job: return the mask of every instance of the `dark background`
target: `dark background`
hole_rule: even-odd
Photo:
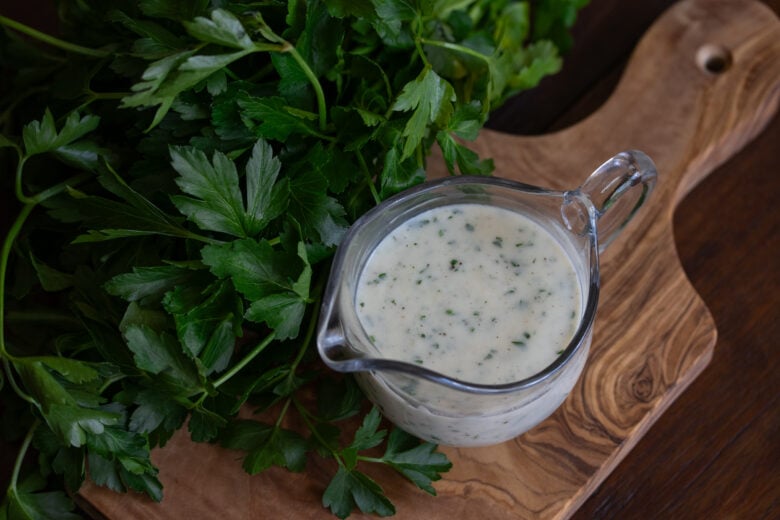
[[[777,196],[780,192],[780,117],[776,117],[759,137],[700,184],[681,203],[675,217],[675,236],[681,261],[691,281],[714,315],[719,334],[713,362],[668,410],[573,517],[578,520],[597,518],[644,519],[695,519],[710,518],[761,519],[780,518],[780,278],[780,211],[777,207]],[[556,76],[545,79],[540,86],[511,100],[495,114],[488,126],[504,131],[525,134],[542,133],[566,126],[586,116],[607,99],[638,39],[672,1],[593,0],[581,13],[573,30],[574,46],[565,58],[564,69]],[[56,30],[52,19],[40,16],[47,2],[0,0],[0,13],[45,30]],[[0,487],[3,491],[16,453],[15,446],[0,446]],[[776,13],[780,13],[780,0],[765,0]]]

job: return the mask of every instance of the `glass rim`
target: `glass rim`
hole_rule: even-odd
[[[561,197],[562,204],[568,192],[547,189],[499,177],[492,177],[460,175],[429,180],[390,197],[373,208],[356,220],[342,240],[334,257],[325,294],[332,297],[323,299],[323,306],[318,324],[317,347],[320,356],[327,366],[339,372],[383,372],[387,371],[414,376],[466,393],[488,395],[512,393],[536,386],[559,373],[576,354],[589,337],[595,318],[599,295],[600,283],[598,249],[598,242],[595,231],[596,216],[592,206],[588,204],[590,231],[587,238],[591,256],[586,272],[589,279],[584,288],[588,291],[576,330],[563,352],[545,368],[525,378],[511,382],[498,384],[476,383],[462,380],[422,366],[399,360],[375,357],[368,353],[363,353],[351,359],[337,360],[331,358],[326,351],[328,347],[322,337],[327,333],[329,318],[338,304],[340,287],[334,287],[336,279],[341,286],[342,276],[335,274],[344,264],[351,243],[364,227],[390,209],[408,200],[445,187],[480,186],[491,186],[538,195]],[[373,346],[358,318],[362,340]],[[344,336],[342,345],[354,352],[358,352]]]

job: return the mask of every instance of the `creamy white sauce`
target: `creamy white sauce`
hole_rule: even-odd
[[[389,420],[407,432],[434,443],[455,446],[480,446],[496,444],[520,435],[540,423],[556,410],[570,393],[577,380],[586,360],[590,344],[590,335],[588,335],[573,356],[560,371],[531,388],[507,394],[481,395],[460,392],[419,379],[413,380],[397,374],[362,372],[356,374],[357,379],[366,394]]]
[[[463,381],[486,384],[510,383],[529,377],[550,365],[571,340],[580,318],[581,294],[575,267],[557,240],[533,220],[512,210],[479,204],[454,204],[428,210],[392,230],[373,251],[362,270],[355,296],[358,318],[382,357],[418,364]]]

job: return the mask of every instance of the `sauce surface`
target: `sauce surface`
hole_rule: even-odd
[[[567,346],[576,329],[581,311],[580,287],[574,266],[558,241],[536,222],[521,214],[507,209],[479,204],[453,204],[432,209],[418,215],[391,231],[372,252],[361,273],[355,297],[358,316],[365,330],[383,357],[418,364],[452,377],[473,383],[500,384],[521,380],[546,368]]]

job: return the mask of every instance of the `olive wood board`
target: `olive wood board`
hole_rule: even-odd
[[[717,333],[713,318],[685,275],[676,253],[672,224],[675,208],[693,186],[744,146],[774,116],[780,97],[780,21],[766,5],[750,0],[684,0],[669,8],[642,37],[610,99],[585,120],[558,132],[539,136],[516,136],[484,130],[471,147],[495,161],[496,175],[555,189],[574,189],[602,162],[623,149],[641,149],[654,159],[660,176],[649,201],[601,257],[602,286],[591,351],[583,373],[568,399],[552,416],[527,433],[499,445],[480,448],[443,448],[454,465],[435,486],[438,496],[432,498],[386,468],[366,467],[396,506],[398,518],[450,519],[455,518],[568,518],[599,485],[682,391],[703,371],[712,357]],[[87,482],[77,497],[80,504],[98,518],[156,520],[329,518],[320,498],[335,469],[335,462],[312,456],[302,474],[275,468],[254,476],[244,473],[238,453],[207,444],[193,443],[184,428],[163,448],[153,450],[152,459],[159,468],[165,496],[160,504],[136,494],[119,494]],[[433,157],[430,176],[444,175],[441,159]]]

